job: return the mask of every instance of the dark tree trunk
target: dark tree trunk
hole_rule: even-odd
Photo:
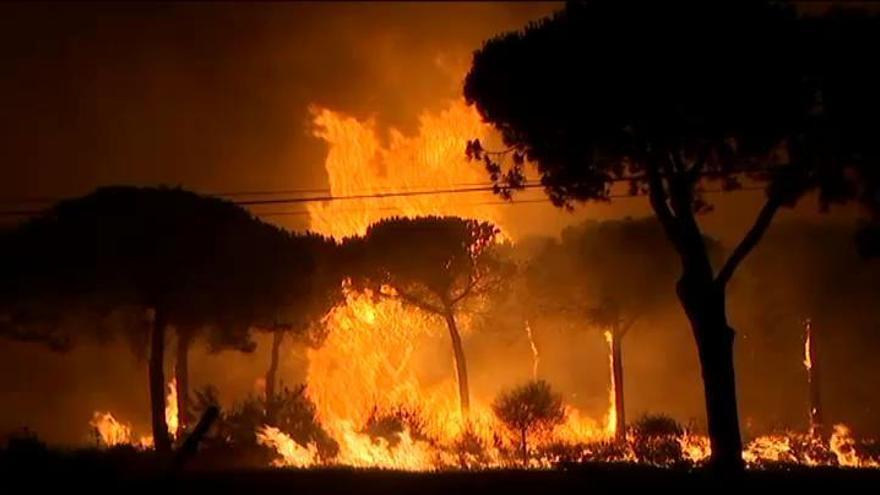
[[[270,421],[274,421],[275,411],[275,387],[277,380],[277,371],[279,366],[280,356],[280,349],[284,335],[284,330],[279,328],[274,331],[270,360],[270,364],[265,377],[265,392],[267,416]]]
[[[710,279],[708,283],[688,283],[687,271],[679,282],[677,289],[680,300],[688,316],[697,345],[703,380],[709,436],[712,453],[710,461],[712,468],[721,473],[735,474],[743,471],[742,444],[738,416],[733,353],[734,331],[727,323],[725,306],[726,300],[723,288],[718,288]]]
[[[192,340],[191,334],[187,331],[181,331],[178,328],[178,338],[177,343],[175,373],[177,393],[177,400],[179,423],[178,429],[184,432],[191,422],[190,411],[189,381],[188,366],[188,354]],[[172,432],[178,435],[179,437],[179,432]]]
[[[805,326],[805,364],[807,369],[809,388],[809,399],[810,409],[809,413],[810,423],[810,431],[811,435],[817,438],[824,438],[824,427],[822,406],[820,384],[820,369],[815,334],[813,331],[812,322],[808,319]]]
[[[616,419],[615,428],[615,436],[618,441],[625,442],[626,438],[626,426],[624,400],[624,385],[622,359],[622,337],[619,323],[615,323],[611,338],[611,361],[614,397],[614,403]]]
[[[734,331],[728,324],[726,316],[726,286],[741,263],[761,240],[779,209],[790,197],[780,194],[771,195],[760,211],[752,226],[715,275],[706,244],[694,215],[696,200],[694,192],[706,159],[697,160],[685,171],[686,166],[675,159],[678,149],[666,150],[649,150],[646,173],[649,184],[649,197],[651,205],[667,236],[676,248],[682,263],[682,275],[677,284],[676,291],[689,320],[698,349],[702,373],[712,454],[710,464],[718,473],[726,475],[738,475],[743,472],[742,445],[738,418],[733,353]]]
[[[461,338],[459,333],[454,315],[452,309],[447,309],[444,315],[451,338],[456,369],[456,376],[458,384],[461,411],[463,416],[467,415],[469,408],[469,391],[466,361]]]
[[[171,442],[165,417],[165,392],[164,359],[164,349],[166,324],[162,310],[155,309],[151,336],[149,366],[149,384],[151,408],[151,418],[154,446],[157,452],[169,452],[171,448]]]
[[[527,436],[527,429],[522,427],[521,432],[521,450],[523,466],[526,467],[528,464],[528,459]]]

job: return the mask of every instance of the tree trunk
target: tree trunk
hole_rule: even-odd
[[[176,357],[175,373],[177,393],[177,400],[179,423],[178,429],[184,432],[191,421],[190,414],[190,404],[188,372],[188,353],[192,340],[192,338],[188,331],[181,331],[178,328],[178,335]]]
[[[807,369],[809,388],[809,399],[810,409],[809,414],[811,435],[817,438],[822,438],[824,435],[824,430],[820,383],[820,369],[817,351],[816,341],[812,326],[812,322],[808,319],[805,325],[805,364]]]
[[[466,417],[469,409],[469,390],[466,361],[461,338],[457,326],[454,315],[451,309],[447,309],[444,315],[451,338],[456,369],[456,376],[459,390],[460,406],[463,417]]]
[[[688,284],[686,273],[679,282],[677,289],[680,300],[689,318],[698,349],[703,381],[711,453],[710,466],[722,474],[737,474],[743,471],[742,444],[738,417],[733,353],[734,331],[727,323],[724,290],[711,283]]]
[[[270,364],[265,377],[265,393],[267,417],[270,421],[274,421],[275,409],[275,387],[277,379],[277,372],[279,365],[280,355],[280,347],[282,343],[284,335],[284,331],[279,328],[274,331],[273,340],[271,351]]]
[[[527,467],[528,463],[527,435],[527,429],[522,427],[521,432],[521,448],[523,467]]]
[[[624,398],[624,388],[622,358],[622,335],[619,327],[619,323],[615,323],[615,327],[612,334],[611,343],[611,354],[613,379],[614,403],[616,417],[615,432],[615,436],[618,441],[622,442],[626,442],[626,428]]]
[[[165,417],[165,394],[164,359],[164,349],[166,325],[162,311],[155,308],[151,336],[149,366],[149,384],[151,408],[151,420],[154,446],[157,452],[169,452],[171,448],[171,442]]]

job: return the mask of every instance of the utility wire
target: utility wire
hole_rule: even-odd
[[[543,196],[539,198],[535,198],[503,200],[471,203],[462,203],[451,205],[457,207],[475,207],[495,205],[500,206],[514,206],[522,204],[544,204],[551,205],[547,197]],[[353,213],[367,211],[400,211],[406,208],[403,206],[384,206],[386,207],[363,208],[338,210],[334,210],[328,213],[334,214],[339,213]],[[290,210],[284,211],[252,212],[257,216],[286,216],[309,215],[313,212],[307,210]],[[766,189],[764,187],[758,186],[745,186],[734,190],[726,191],[722,189],[706,190],[702,191],[703,194],[715,194],[735,192],[752,192]],[[613,194],[607,197],[611,199],[633,199],[641,197],[645,195]]]
[[[400,191],[380,192],[368,194],[357,194],[342,196],[325,195],[321,196],[240,200],[231,202],[240,206],[255,206],[275,204],[292,204],[352,200],[423,196],[483,192],[495,192],[495,186],[479,186],[478,187],[456,188],[415,191]],[[32,216],[45,213],[46,209],[33,209],[29,210],[0,210],[0,216]],[[526,183],[519,189],[531,189],[543,187],[540,183]],[[609,198],[636,197],[640,195],[620,194],[609,195]],[[734,191],[738,191],[762,189],[761,187],[748,188],[744,187]],[[704,190],[703,193],[715,193],[726,192],[722,190]],[[508,203],[511,201],[503,201],[496,204]]]

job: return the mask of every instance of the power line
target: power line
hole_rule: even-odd
[[[230,201],[238,206],[255,206],[275,204],[295,204],[315,202],[323,202],[353,200],[393,198],[398,197],[406,197],[485,192],[495,192],[495,186],[480,186],[476,187],[439,189],[414,191],[402,191],[376,192],[368,194],[356,194],[341,196],[325,195],[321,196],[263,199]],[[0,216],[32,216],[45,213],[45,209],[37,210],[10,210],[0,211]],[[538,183],[526,183],[520,189],[532,189],[544,186]],[[609,198],[636,197],[640,195],[624,194],[608,195]],[[763,189],[760,187],[753,188],[740,188],[735,191]],[[702,191],[706,193],[727,192],[722,190],[715,191]]]
[[[489,206],[493,205],[500,206],[514,206],[522,204],[541,204],[552,205],[547,197],[543,196],[539,198],[501,200],[471,203],[462,203],[451,205],[457,207],[470,207]],[[386,206],[380,207],[349,209],[332,211],[333,214],[340,213],[352,213],[368,211],[401,211],[405,209],[405,206]],[[309,215],[313,212],[307,210],[290,210],[284,211],[252,212],[257,216],[286,216]],[[728,191],[721,189],[705,190],[700,193],[704,194],[716,194],[736,192],[752,192],[765,190],[763,186],[745,186],[737,189]],[[611,199],[634,199],[643,197],[643,194],[632,195],[630,194],[612,194],[607,197]]]
[[[455,194],[479,192],[494,192],[494,186],[478,186],[480,187],[439,189],[415,191],[400,191],[378,192],[367,194],[356,194],[341,196],[326,195],[322,196],[296,197],[265,199],[257,199],[230,201],[238,206],[253,206],[273,204],[288,204],[348,200],[373,199],[448,194]],[[0,215],[13,216],[29,216],[44,213],[45,209],[38,210],[12,210],[0,211]],[[523,188],[541,187],[537,184],[525,184]]]
[[[253,196],[265,196],[311,194],[329,194],[332,190],[328,187],[321,188],[299,188],[234,191],[210,192],[196,192],[203,195],[225,198]],[[0,204],[50,204],[73,198],[59,196],[53,197],[45,196],[37,197],[1,198]],[[436,184],[413,185],[413,184],[397,186],[393,189],[367,189],[353,192],[360,194],[375,193],[390,193],[402,190],[431,190]],[[480,181],[478,182],[455,182],[448,185],[452,187],[466,187],[479,186],[490,187],[492,182]]]

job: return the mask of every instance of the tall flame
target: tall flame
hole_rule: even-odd
[[[526,333],[532,353],[533,358],[532,379],[537,381],[539,362],[540,364],[540,357],[536,343],[534,339],[532,329],[527,319],[525,325]]]
[[[314,122],[314,135],[326,141],[330,147],[325,164],[332,196],[358,196],[359,199],[308,204],[312,230],[338,239],[364,233],[369,225],[390,216],[453,215],[501,223],[499,207],[493,199],[491,192],[460,194],[417,194],[402,196],[380,197],[384,193],[393,192],[416,193],[431,191],[470,188],[488,183],[481,164],[469,162],[464,153],[468,140],[477,138],[484,142],[492,140],[492,128],[482,122],[476,110],[457,100],[437,114],[426,112],[420,116],[417,135],[408,136],[395,129],[389,129],[387,143],[383,143],[374,120],[362,121],[331,110],[317,107],[313,108]]]
[[[168,393],[166,397],[165,418],[169,433],[173,439],[176,439],[179,433],[179,419],[177,387],[176,377],[167,384],[168,389]]]
[[[808,372],[812,369],[812,325],[810,319],[806,319],[805,322],[804,357],[803,363],[805,367]]]
[[[606,416],[605,431],[608,436],[612,437],[616,434],[617,426],[617,420],[616,399],[617,387],[614,370],[613,336],[611,331],[607,330],[603,333],[608,346],[610,383],[609,390],[609,408]]]

